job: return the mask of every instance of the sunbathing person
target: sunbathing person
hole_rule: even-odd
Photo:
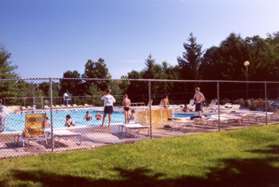
[[[190,111],[187,106],[187,103],[182,109],[183,112],[189,112]]]
[[[92,120],[92,115],[88,112],[90,111],[86,111],[86,113],[84,117],[85,120],[88,121]]]
[[[46,116],[43,122],[43,128],[49,128],[50,126],[50,124],[48,116]]]
[[[68,115],[70,114],[66,115],[65,125],[66,127],[70,127],[75,126],[73,121],[70,115]]]

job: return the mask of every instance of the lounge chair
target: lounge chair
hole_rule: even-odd
[[[206,109],[207,109],[207,112],[212,113],[219,111],[218,110],[217,100],[216,99],[212,99],[210,103]]]
[[[220,114],[220,116],[219,118],[217,114],[215,114],[205,118],[198,118],[194,120],[194,123],[198,125],[204,125],[215,126],[217,127],[220,119],[220,123],[225,124],[236,124],[234,123],[242,124],[242,118],[238,116],[235,116],[227,114]]]
[[[265,122],[266,118],[266,113],[264,112],[250,111],[247,110],[243,111],[239,111],[235,113],[235,115],[240,116],[242,118],[242,122],[246,124],[261,123]],[[267,115],[267,119],[268,121],[271,120],[272,114],[273,114],[272,112],[268,112]]]
[[[81,134],[82,133],[78,133],[72,132],[66,129],[53,129],[53,136],[54,140],[58,138],[59,139],[63,139],[68,138],[75,137],[77,138],[79,142],[78,145],[80,145],[82,141]],[[49,128],[45,130],[46,133],[49,138],[50,138],[51,132],[51,128],[50,130]]]
[[[236,104],[227,103],[224,105],[220,105],[220,110],[223,112],[230,113],[231,112],[235,112],[239,111],[240,107],[240,105]]]
[[[126,134],[124,135],[133,134],[130,132],[134,131],[138,131],[137,132],[144,129],[147,129],[147,135],[149,135],[150,129],[148,126],[144,126],[138,123],[130,123],[126,124],[123,124],[123,132]]]
[[[24,147],[27,140],[28,144],[30,140],[41,141],[45,141],[47,145],[47,137],[45,133],[44,132],[44,123],[46,118],[46,114],[45,113],[41,113],[39,114],[26,114],[25,119],[25,127],[22,136],[19,138],[22,142]]]

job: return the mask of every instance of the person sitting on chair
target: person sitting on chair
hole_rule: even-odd
[[[50,126],[50,124],[48,116],[46,116],[43,122],[43,128],[49,128]]]
[[[161,100],[160,104],[162,107],[167,108],[169,107],[169,99],[167,95]]]
[[[129,114],[129,120],[128,121],[129,123],[134,121],[135,120],[134,113],[135,115],[135,111],[133,108]]]

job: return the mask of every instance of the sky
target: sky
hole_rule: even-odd
[[[233,32],[245,36],[259,35],[263,37],[267,34],[279,31],[279,0],[273,0],[0,0],[0,47],[11,53],[11,63],[17,66],[16,72],[22,77],[62,77],[64,72],[68,70],[76,70],[83,74],[85,62],[90,59],[104,58],[106,63],[113,78],[118,78],[132,70],[141,70],[144,66],[145,59],[151,53],[158,63],[165,61],[175,66],[177,57],[183,53],[183,45],[192,31],[205,49],[218,44]]]

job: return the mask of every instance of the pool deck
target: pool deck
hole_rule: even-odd
[[[70,130],[73,132],[77,132],[81,134],[82,143],[79,146],[79,143],[75,137],[55,138],[54,145],[54,152],[61,152],[75,150],[94,149],[96,148],[113,144],[119,144],[132,143],[146,139],[150,139],[145,130],[140,131],[136,132],[132,132],[128,134],[118,133],[113,133],[113,129],[105,127],[102,128],[96,127],[86,128],[74,128]],[[51,143],[49,139],[48,144],[44,142],[32,141],[27,145],[24,148],[21,143],[17,144],[15,141],[15,134],[4,134],[0,134],[0,159],[14,157],[43,154],[51,152]],[[185,122],[178,123],[173,121],[169,121],[160,128],[152,129],[152,134],[154,139],[159,138],[181,136],[204,133],[214,132],[218,131],[218,126],[214,125],[198,125],[193,123]],[[243,124],[232,123],[226,124],[221,124],[222,131],[248,127],[258,125],[264,125],[263,121],[259,121],[258,123],[253,123],[253,125],[251,123]],[[273,121],[273,123],[278,123],[278,121]]]

